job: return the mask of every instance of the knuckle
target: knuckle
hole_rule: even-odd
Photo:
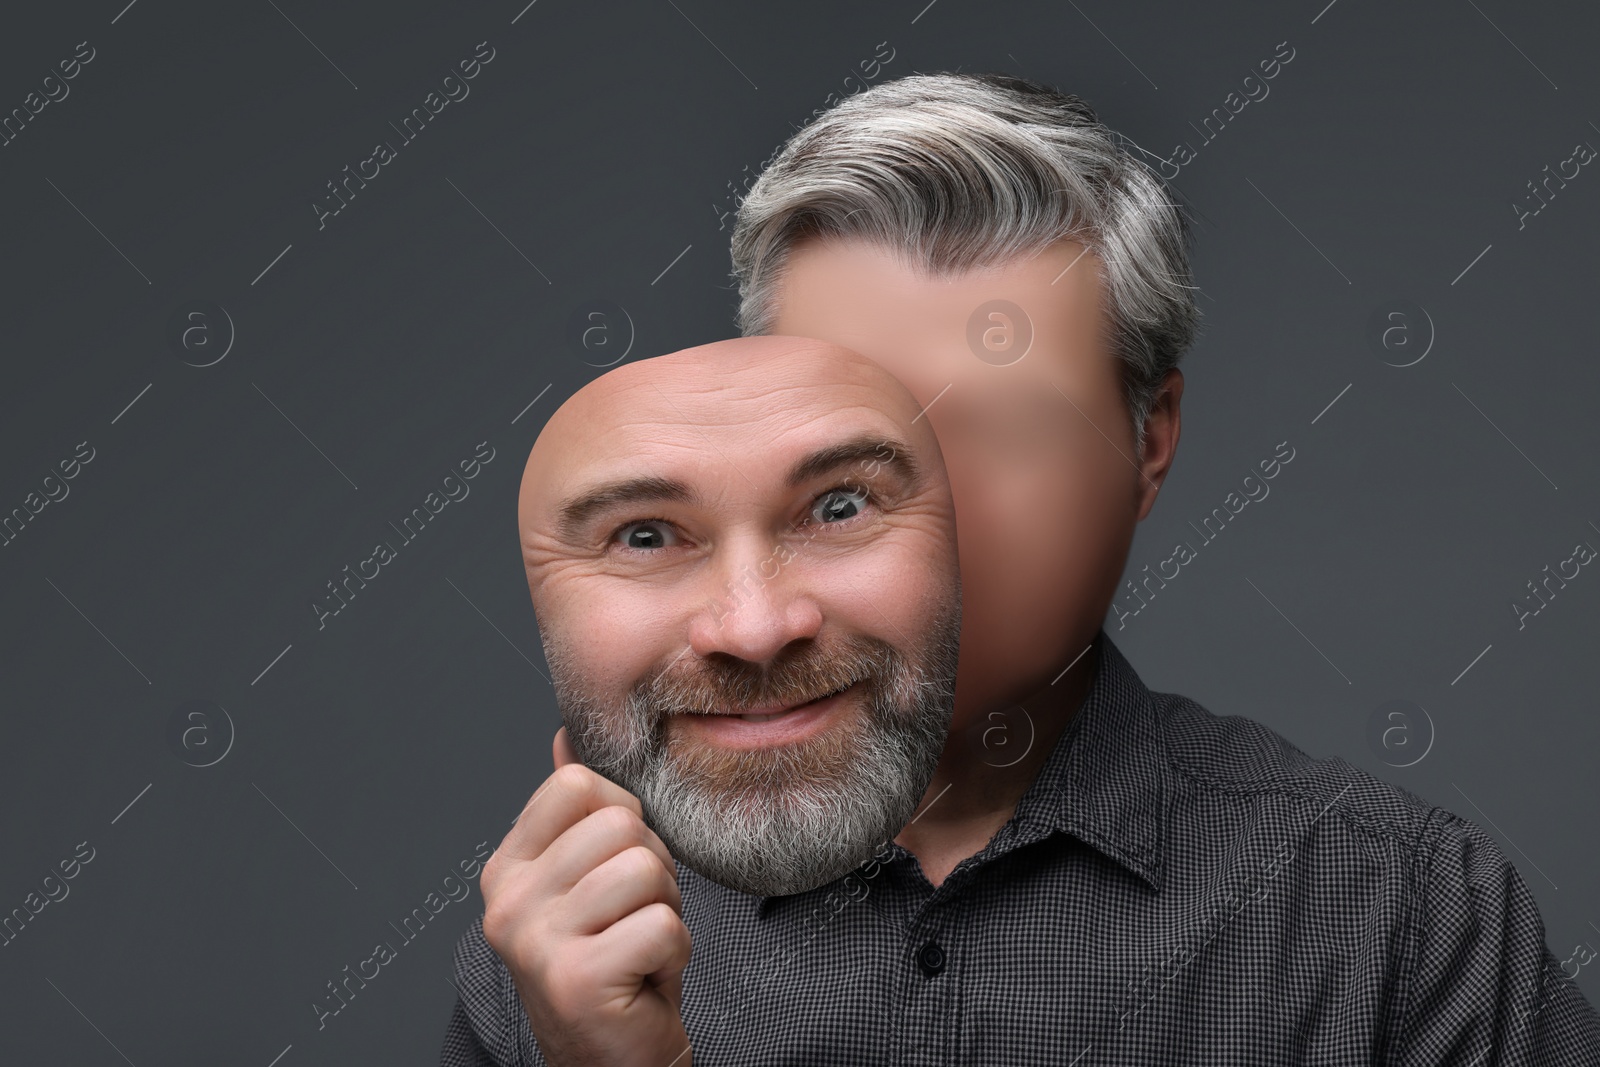
[[[556,770],[549,779],[550,787],[577,796],[584,795],[594,788],[594,772],[580,764],[569,764]]]
[[[676,912],[669,912],[670,922],[668,929],[668,935],[672,944],[678,949],[680,954],[685,958],[689,955],[692,943],[692,936],[687,926]]]
[[[499,881],[503,862],[500,851],[496,850],[485,863],[480,873],[479,881],[480,891],[487,901],[494,894]]]
[[[483,921],[483,931],[485,939],[498,954],[505,956],[509,954],[517,927],[516,916],[503,896],[486,902]]]
[[[675,944],[687,938],[687,928],[677,913],[667,903],[655,902],[641,910],[647,935],[660,939],[664,943]]]
[[[619,805],[609,805],[594,812],[594,817],[604,833],[611,838],[624,841],[642,841],[643,822],[629,809]]]
[[[635,845],[618,854],[617,860],[622,869],[622,873],[630,882],[655,882],[661,866],[659,860],[647,846]]]
[[[535,905],[537,894],[525,881],[505,887],[504,891],[485,898],[482,925],[484,939],[508,965],[525,969],[543,956],[542,948],[551,942],[548,932],[548,918],[544,909]]]

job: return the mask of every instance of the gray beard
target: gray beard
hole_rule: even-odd
[[[545,646],[569,738],[581,761],[639,798],[644,819],[677,859],[706,878],[740,892],[765,896],[790,895],[825,885],[864,864],[908,823],[927,789],[943,751],[953,711],[960,624],[959,607],[931,624],[912,663],[881,641],[869,655],[819,657],[814,672],[825,689],[860,680],[836,714],[842,720],[806,741],[769,750],[735,751],[665,735],[665,713],[692,710],[648,682],[631,692],[619,714],[600,709],[572,685],[555,641]]]

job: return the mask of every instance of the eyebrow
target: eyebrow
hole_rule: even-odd
[[[657,476],[640,476],[603,483],[588,489],[570,498],[560,506],[558,523],[564,537],[574,540],[581,532],[583,527],[596,515],[625,504],[637,504],[660,501],[695,503],[695,495],[684,482]]]
[[[697,503],[697,496],[684,481],[658,476],[638,476],[607,482],[585,489],[563,502],[558,509],[558,524],[563,536],[570,540],[578,538],[586,524],[597,515],[624,505],[663,502]],[[793,464],[785,479],[785,486],[791,489],[846,466],[874,462],[891,470],[908,488],[920,483],[922,472],[909,447],[901,441],[880,435],[864,434],[814,451]]]
[[[818,450],[801,459],[790,470],[785,483],[788,488],[794,488],[806,482],[848,465],[874,462],[881,466],[886,465],[908,486],[914,486],[920,481],[921,469],[914,459],[910,447],[901,441],[879,435],[864,434]],[[886,450],[890,453],[887,459],[880,454]]]

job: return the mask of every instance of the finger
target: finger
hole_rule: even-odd
[[[584,876],[562,900],[563,925],[572,933],[582,935],[598,934],[627,916],[651,904],[663,903],[681,916],[681,898],[675,873],[664,867],[654,852],[644,846],[635,846],[620,852]]]
[[[558,770],[567,765],[581,763],[571,742],[565,726],[557,730],[553,740],[552,749],[554,767]]]
[[[636,982],[652,979],[659,985],[677,979],[689,962],[691,951],[689,931],[679,915],[663,903],[653,903],[624,917],[592,938],[596,954],[609,956],[626,969],[626,978]]]
[[[621,806],[640,814],[642,810],[637,799],[625,790],[580,764],[571,764],[556,771],[539,787],[497,849],[504,862],[533,860],[540,855],[565,831],[593,812],[609,806]]]
[[[568,892],[594,870],[628,849],[641,846],[646,847],[665,871],[676,877],[676,864],[667,847],[633,810],[612,805],[590,814],[555,840],[540,856],[541,880],[554,892]]]

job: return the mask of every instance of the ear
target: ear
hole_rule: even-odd
[[[565,725],[557,730],[553,740],[552,751],[554,766],[557,770],[569,764],[581,763],[575,751],[568,738]]]
[[[1181,421],[1180,403],[1184,387],[1184,379],[1181,371],[1173,368],[1165,377],[1146,421],[1146,445],[1140,472],[1141,480],[1137,489],[1138,509],[1137,520],[1142,521],[1153,508],[1157,495],[1174,461],[1180,433]]]

